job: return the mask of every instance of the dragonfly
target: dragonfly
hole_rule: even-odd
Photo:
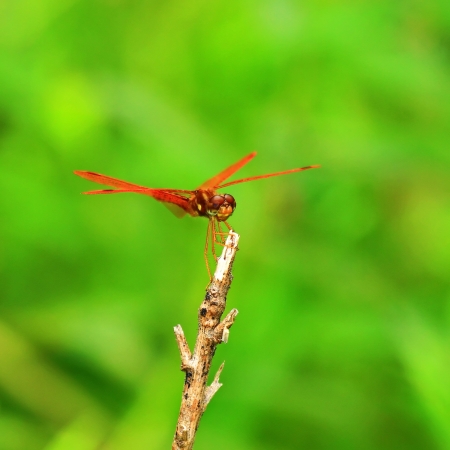
[[[82,194],[102,194],[135,193],[147,195],[164,204],[178,217],[182,217],[188,214],[193,217],[204,217],[208,219],[204,256],[210,281],[212,277],[208,259],[208,252],[210,239],[212,254],[216,261],[218,260],[215,250],[215,244],[224,245],[224,236],[228,233],[222,231],[221,224],[225,224],[229,231],[233,229],[227,221],[236,209],[236,201],[232,195],[217,193],[218,190],[234,185],[246,182],[303,171],[321,167],[317,164],[263,175],[248,177],[225,183],[222,183],[249,162],[256,156],[257,152],[252,152],[202,184],[196,190],[188,190],[157,188],[149,188],[90,171],[73,171],[77,175],[93,182],[115,188],[89,191]]]

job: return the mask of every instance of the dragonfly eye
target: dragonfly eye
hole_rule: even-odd
[[[230,204],[231,205],[235,204],[235,200],[234,197],[228,194],[225,194],[224,197],[226,202]]]
[[[210,200],[211,205],[211,209],[216,210],[218,210],[223,203],[225,202],[225,198],[224,197],[219,195],[214,195]]]

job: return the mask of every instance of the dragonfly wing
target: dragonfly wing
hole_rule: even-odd
[[[218,186],[225,180],[246,164],[256,156],[257,152],[252,152],[237,162],[221,172],[217,175],[203,183],[198,189],[204,189],[213,188]]]
[[[192,215],[192,209],[188,198],[193,191],[172,189],[153,189],[131,183],[94,172],[82,171],[74,171],[75,174],[90,181],[118,188],[116,189],[110,189],[89,191],[83,193],[88,195],[103,194],[112,194],[130,192],[138,193],[150,196],[161,202],[173,213],[178,217],[181,217],[188,213]]]
[[[141,186],[134,184],[121,180],[94,172],[84,171],[74,171],[75,174],[90,181],[109,186],[121,189],[147,189],[143,186]]]
[[[188,198],[181,194],[177,194],[163,190],[145,188],[143,189],[112,189],[88,191],[82,193],[87,195],[106,194],[129,193],[138,193],[150,196],[161,202],[175,215],[180,218],[184,216],[187,213],[194,215]]]
[[[180,208],[178,205],[171,203],[164,202],[163,205],[173,214],[177,217],[179,218],[183,218],[186,214],[189,211]]]
[[[232,181],[216,187],[219,189],[233,185],[255,180],[268,178],[270,177],[283,175],[302,171],[310,169],[318,168],[321,166],[319,165],[310,165],[312,166],[307,166],[305,167],[292,169],[285,171],[267,174],[258,176],[254,176],[241,179]]]
[[[143,193],[144,189],[106,189],[104,190],[96,190],[83,192],[83,194],[88,195],[103,194],[107,194],[122,193],[126,192]]]
[[[160,189],[148,189],[139,193],[146,195],[148,195],[161,202],[176,216],[180,218],[184,216],[187,212],[188,213],[193,216],[192,210],[189,199],[185,195],[187,194],[180,194]]]

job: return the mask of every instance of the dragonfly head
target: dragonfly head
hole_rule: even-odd
[[[228,219],[233,213],[236,207],[236,202],[233,196],[229,195],[230,194],[218,195],[216,194],[209,199],[207,207],[208,215],[216,217],[218,221],[224,221]]]

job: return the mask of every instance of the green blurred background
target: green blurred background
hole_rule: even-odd
[[[172,328],[180,322],[192,347],[196,336],[197,312],[208,279],[202,256],[207,220],[177,219],[151,198],[135,195],[81,197],[80,192],[98,187],[71,174],[74,169],[95,171],[148,186],[192,189],[254,149],[259,156],[235,176],[243,177],[320,163],[322,169],[230,187],[239,204],[231,223],[242,236],[227,307],[240,310],[228,344],[217,348],[213,371],[226,359],[221,388],[201,421],[196,450],[355,449],[450,449],[450,151],[450,1],[301,2],[292,0],[231,1],[55,0],[7,0],[0,5],[0,450],[135,450],[171,448],[184,379]]]

